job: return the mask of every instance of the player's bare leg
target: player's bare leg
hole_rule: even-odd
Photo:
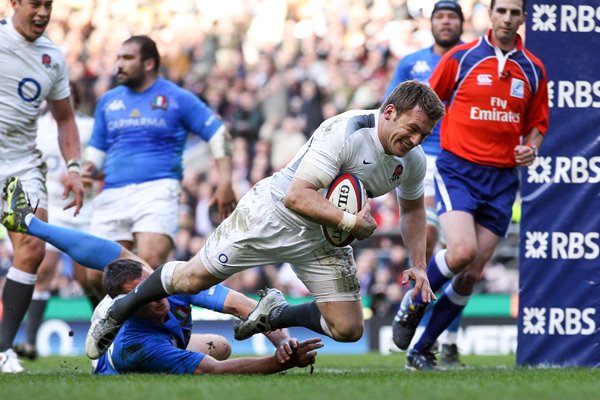
[[[136,254],[143,259],[154,269],[155,269],[166,262],[173,247],[173,243],[170,237],[163,234],[144,232],[134,233],[136,248]]]
[[[37,358],[36,342],[37,333],[42,322],[47,303],[50,296],[50,284],[57,272],[60,257],[60,253],[55,251],[46,251],[45,256],[39,268],[37,275],[37,281],[35,285],[31,303],[27,312],[27,326],[26,339],[24,342],[14,345],[13,348],[19,356],[34,360]]]
[[[37,276],[37,271],[45,253],[45,243],[37,238],[14,232],[8,232],[14,248],[13,266],[10,268],[4,288],[2,299],[4,312],[3,319],[0,329],[0,352],[3,359],[2,372],[22,372],[23,370],[11,348],[18,329],[30,305]],[[47,210],[38,208],[35,215],[43,221],[47,221]],[[7,203],[12,199],[7,198]]]
[[[209,355],[218,360],[226,360],[231,354],[231,346],[225,337],[215,334],[192,334],[186,350],[203,353]]]
[[[360,300],[354,301],[318,302],[317,304],[325,321],[330,334],[328,335],[337,341],[344,342],[354,342],[359,340],[362,336],[364,329],[364,324],[362,304]]]

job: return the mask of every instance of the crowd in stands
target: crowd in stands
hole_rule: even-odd
[[[344,110],[377,107],[381,101],[396,63],[405,55],[432,44],[428,17],[434,0],[230,0],[218,2],[195,0],[62,0],[54,2],[53,19],[47,33],[65,51],[71,78],[84,88],[83,109],[91,114],[100,95],[114,85],[116,52],[120,44],[132,34],[147,34],[157,41],[162,58],[161,75],[196,93],[222,117],[234,139],[234,186],[238,199],[257,181],[282,168],[322,121]],[[401,272],[407,265],[407,256],[398,232],[398,208],[392,195],[377,199],[374,213],[379,224],[376,235],[367,241],[355,243],[355,252],[363,294],[382,301],[373,302],[385,313],[399,302],[406,288],[400,286]],[[173,259],[187,259],[201,248],[205,237],[214,227],[214,216],[209,205],[217,177],[205,145],[192,139],[188,145],[180,213],[180,227]],[[284,289],[290,296],[303,296],[308,292],[295,277],[289,264],[248,270],[231,278],[226,284],[240,291],[252,293],[266,285]],[[466,17],[463,40],[467,41],[484,33],[488,25],[487,0],[460,0]],[[488,268],[506,282],[494,285],[482,284],[481,290],[517,291],[514,275]],[[4,239],[0,245],[0,272],[10,267],[10,242]],[[10,2],[1,2],[0,17],[11,15]]]

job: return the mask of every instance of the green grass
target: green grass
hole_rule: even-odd
[[[307,368],[269,376],[199,376],[129,375],[110,377],[89,376],[89,362],[81,357],[66,358],[50,357],[34,362],[24,362],[29,373],[18,375],[0,375],[0,399],[75,399],[94,400],[141,399],[146,400],[203,399],[288,400],[303,399],[352,400],[356,399],[387,400],[475,399],[479,400],[494,399],[576,400],[597,398],[600,391],[600,370],[578,368],[570,369],[540,369],[516,368],[514,357],[463,356],[463,360],[470,366],[464,369],[432,373],[413,373],[404,371],[404,355],[386,356],[370,354],[355,356],[319,356],[312,376]]]

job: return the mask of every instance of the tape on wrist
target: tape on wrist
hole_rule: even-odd
[[[346,212],[344,212],[343,215],[342,219],[338,225],[337,228],[342,230],[346,232],[350,232],[354,227],[356,225],[357,219],[356,215]]]
[[[79,174],[81,174],[81,165],[79,160],[77,159],[72,159],[67,162],[67,171],[70,172],[75,172]]]

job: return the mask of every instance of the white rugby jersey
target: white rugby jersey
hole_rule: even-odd
[[[47,166],[47,178],[46,182],[49,196],[49,203],[57,206],[65,202],[62,198],[64,187],[60,180],[61,176],[67,173],[66,165],[61,153],[58,141],[58,131],[56,122],[49,111],[39,118],[38,123],[37,148],[42,151],[44,160]],[[93,130],[94,118],[81,113],[77,113],[75,119],[76,123],[78,127],[82,151],[89,141]],[[86,198],[91,197],[86,191]]]
[[[282,200],[300,163],[308,163],[326,173],[329,177],[328,186],[336,176],[342,173],[352,173],[361,180],[370,197],[378,197],[395,189],[399,198],[414,200],[423,195],[424,191],[423,181],[426,170],[426,159],[421,146],[417,146],[402,157],[385,154],[383,147],[377,135],[377,122],[380,110],[358,110],[346,112],[323,122],[306,144],[299,150],[293,160],[283,169],[274,175],[271,186],[272,193],[275,199]]]
[[[11,18],[0,20],[0,158],[14,158],[25,152],[34,149],[36,144],[37,120],[39,116],[41,103],[46,99],[59,100],[69,97],[70,93],[66,63],[63,55],[58,47],[47,37],[43,36],[33,42],[29,42],[15,30]]]

